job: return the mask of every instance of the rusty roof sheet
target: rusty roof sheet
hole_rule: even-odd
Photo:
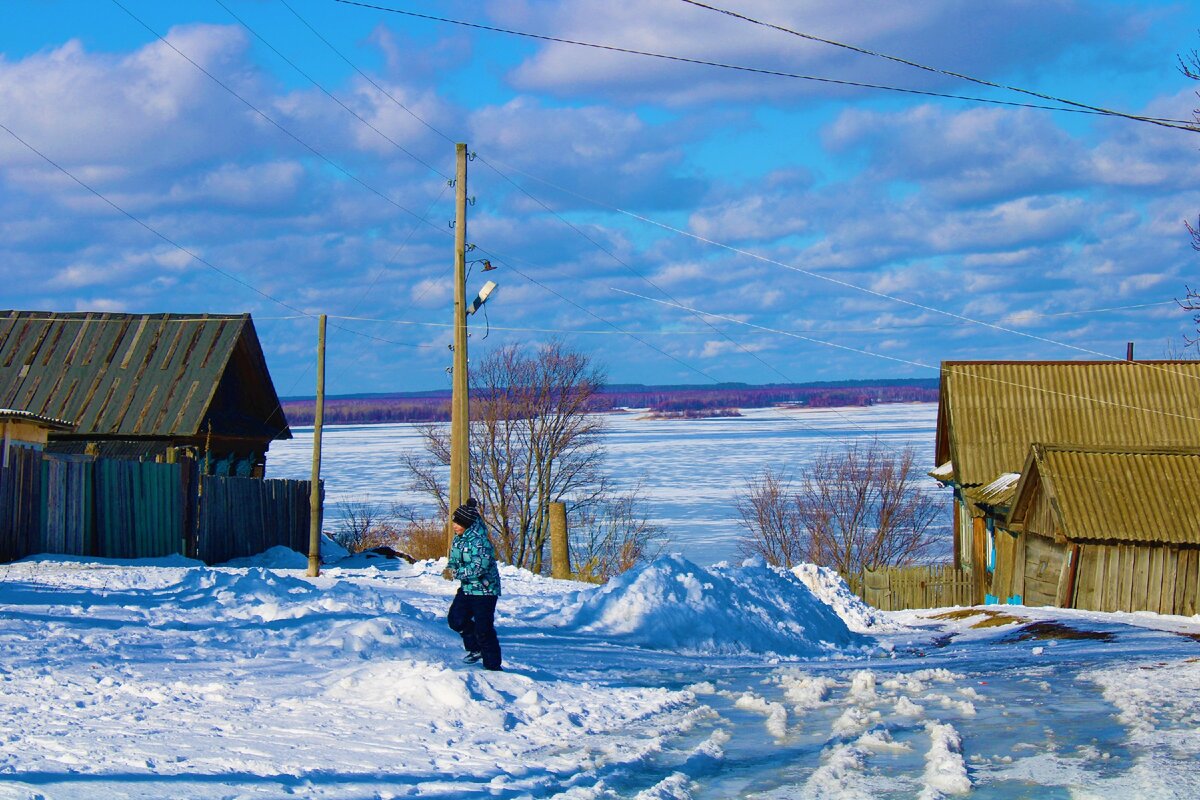
[[[1032,491],[1034,483],[1040,484],[1058,506],[1064,536],[1073,541],[1113,541],[1182,544],[1200,544],[1200,511],[1195,502],[1197,488],[1200,484],[1200,449],[1136,448],[1111,449],[1037,444],[1031,448],[1031,465],[1035,465],[1036,479],[1021,484],[1022,494]]]
[[[252,339],[251,349],[261,360],[261,351],[249,315],[206,315],[30,312],[26,311],[0,311],[0,406],[22,409],[39,415],[75,421],[77,434],[136,436],[156,435],[185,436],[198,434],[217,386],[241,337]],[[269,385],[265,362],[260,366]],[[290,439],[285,422],[281,434]],[[270,398],[275,396],[274,387],[268,386]]]
[[[1088,446],[1127,447],[1200,447],[1200,361],[1083,361],[1077,362],[944,362],[942,366],[936,452],[937,463],[953,460],[956,481],[965,488],[984,485],[1003,473],[1020,471],[1032,442],[1077,442]]]

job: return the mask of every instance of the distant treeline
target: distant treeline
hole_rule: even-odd
[[[617,385],[605,387],[594,397],[590,408],[597,413],[623,408],[647,408],[653,412],[691,417],[703,416],[706,411],[730,413],[726,409],[770,407],[784,403],[810,407],[867,406],[879,403],[917,402],[936,402],[938,398],[938,379],[896,379],[886,380],[763,385],[723,384],[711,386],[669,386]],[[325,424],[354,424],[449,421],[450,392],[395,393],[335,397],[326,399],[324,418]],[[314,402],[313,398],[286,398],[282,404],[289,423],[296,426],[313,425]]]

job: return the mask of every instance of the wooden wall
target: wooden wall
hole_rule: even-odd
[[[1043,536],[1032,533],[1024,534],[1023,585],[1023,604],[1030,606],[1056,606],[1067,547]]]
[[[1082,545],[1075,589],[1074,608],[1104,611],[1151,611],[1164,614],[1195,615],[1200,607],[1200,547],[1150,544],[1107,543]]]

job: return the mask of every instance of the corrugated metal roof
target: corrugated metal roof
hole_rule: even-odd
[[[939,481],[946,482],[953,482],[955,476],[955,472],[953,462],[948,461],[941,464],[927,473],[931,477]]]
[[[1032,450],[1039,482],[1059,507],[1064,536],[1074,541],[1107,540],[1180,544],[1200,544],[1200,509],[1195,502],[1200,480],[1200,449],[1110,449],[1038,444]],[[1022,492],[1031,491],[1034,481],[1022,486]]]
[[[1020,473],[1004,473],[989,484],[976,488],[964,490],[964,494],[971,502],[994,507],[1008,507],[1015,496],[1020,477]]]
[[[1200,361],[1107,361],[1103,362],[944,362],[942,366],[936,461],[953,461],[958,483],[966,488],[990,483],[998,474],[1019,471],[1033,442],[1077,442],[1088,446],[1127,447],[1200,447]]]
[[[18,420],[38,423],[46,427],[62,430],[74,430],[74,424],[67,420],[57,419],[19,409],[0,408],[0,420]]]
[[[77,434],[111,436],[187,436],[199,434],[214,393],[240,340],[247,346],[266,384],[267,396],[277,401],[249,315],[204,315],[30,312],[26,311],[0,311],[0,405],[23,409],[40,415],[75,421]],[[279,409],[274,427],[285,437],[291,437]]]

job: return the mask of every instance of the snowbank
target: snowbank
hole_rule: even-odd
[[[866,604],[850,590],[843,578],[835,571],[829,568],[807,563],[794,566],[791,572],[812,591],[815,596],[833,609],[852,631],[865,633],[898,630],[901,626],[891,621],[881,612]]]
[[[826,655],[832,648],[865,646],[869,640],[851,631],[834,610],[791,574],[765,566],[760,560],[750,559],[739,567],[719,565],[704,569],[678,555],[670,555],[623,574],[597,590],[587,592],[565,616],[564,624],[644,647],[698,653],[771,653],[790,656]]]

